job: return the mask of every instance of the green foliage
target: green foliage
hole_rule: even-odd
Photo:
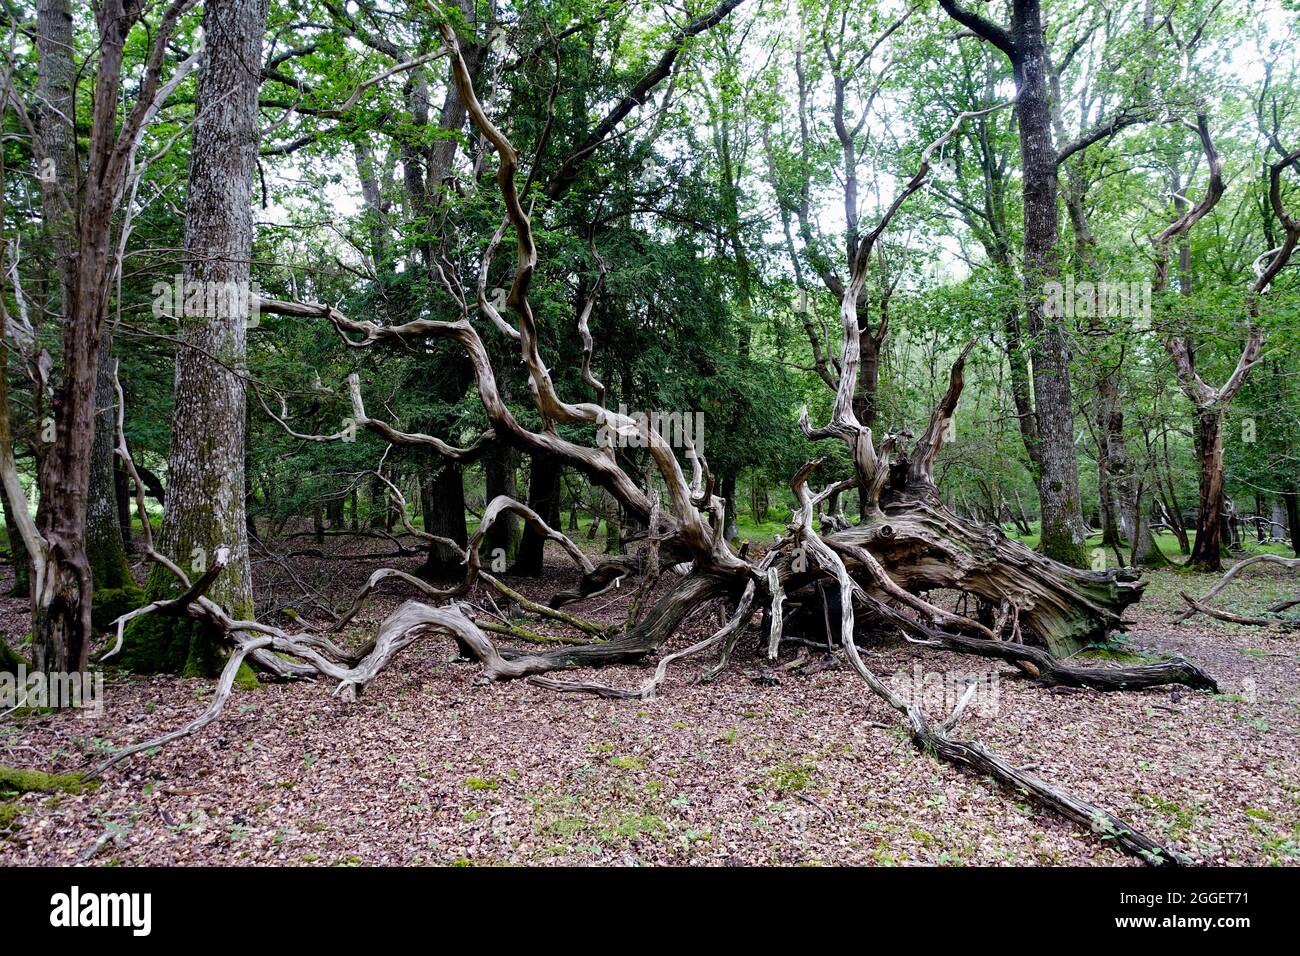
[[[746,4],[685,46],[671,73],[594,148],[582,153],[606,112],[637,86],[680,26],[680,12],[654,4],[504,3],[374,8],[271,3],[269,69],[261,94],[262,155],[253,275],[266,296],[333,303],[351,318],[387,326],[418,320],[468,321],[483,339],[506,407],[523,428],[543,429],[516,344],[489,323],[475,302],[480,269],[485,290],[509,287],[516,270],[511,228],[489,262],[483,256],[505,210],[491,179],[498,159],[465,125],[439,126],[448,90],[446,58],[383,75],[404,59],[437,50],[439,21],[450,19],[466,47],[494,35],[478,85],[489,113],[515,144],[538,253],[530,291],[540,350],[559,394],[572,402],[595,400],[582,375],[576,317],[590,298],[591,366],[609,408],[703,415],[709,473],[730,492],[741,536],[771,540],[787,523],[789,476],[808,458],[826,456],[819,483],[852,474],[841,442],[808,442],[797,423],[804,406],[814,426],[829,420],[834,393],[814,368],[816,350],[834,380],[842,339],[836,283],[846,278],[846,250],[868,233],[919,165],[923,150],[964,114],[1006,104],[1014,87],[1007,59],[930,7],[903,19],[877,0]],[[1201,377],[1221,384],[1236,366],[1250,309],[1268,333],[1266,353],[1225,413],[1226,490],[1239,511],[1273,506],[1298,490],[1294,451],[1300,441],[1300,269],[1288,269],[1251,302],[1252,262],[1282,236],[1260,170],[1277,156],[1264,125],[1286,142],[1300,110],[1292,22],[1275,9],[1257,22],[1242,2],[1175,4],[1153,35],[1137,6],[1097,20],[1072,0],[1051,9],[1058,147],[1104,117],[1130,112],[1135,120],[1061,164],[1062,269],[1077,280],[1151,281],[1154,235],[1206,187],[1191,119],[1206,103],[1230,193],[1191,233],[1165,291],[1153,295],[1148,323],[1125,316],[1075,317],[1070,324],[1082,506],[1090,525],[1102,524],[1098,387],[1112,375],[1122,398],[1121,432],[1145,496],[1178,513],[1194,509],[1198,478],[1189,402],[1177,384],[1163,340],[1187,331]],[[1037,544],[1036,474],[1014,393],[1017,359],[1028,368],[1036,345],[1025,323],[1017,113],[999,109],[963,120],[933,160],[930,178],[879,237],[858,320],[867,333],[887,323],[874,390],[875,436],[920,432],[963,342],[975,338],[953,434],[936,467],[940,493],[950,505]],[[394,523],[375,466],[402,489],[417,525],[418,489],[441,461],[363,429],[350,441],[305,441],[291,434],[336,435],[354,414],[345,383],[355,373],[369,411],[395,426],[468,446],[489,426],[461,346],[445,337],[349,349],[328,322],[263,315],[247,332],[247,503],[257,537]],[[148,125],[138,155],[150,157],[132,204],[124,268],[112,294],[128,441],[138,464],[166,481],[177,320],[154,309],[155,286],[180,272],[195,76],[189,75]],[[29,133],[12,109],[3,116],[7,241],[23,251],[4,308],[35,305],[50,312],[50,245],[30,211],[41,206]],[[215,675],[220,652],[188,619],[150,615],[132,623],[123,660],[134,670]],[[97,629],[144,600],[176,593],[156,577],[142,594],[121,562],[91,553]],[[39,451],[42,396],[23,390],[27,369],[10,350],[11,417],[24,482]],[[610,517],[607,498],[574,473],[564,476],[562,509],[578,504],[580,532]],[[469,526],[490,495],[481,459],[462,468]],[[644,449],[625,448],[617,458],[640,484],[664,487]],[[25,92],[35,81],[36,51],[23,43],[14,51],[15,84]],[[88,8],[75,16],[77,57],[91,55],[96,33]],[[1197,53],[1186,62],[1169,43],[1208,16]],[[200,12],[184,16],[169,61],[193,46]],[[60,323],[44,321],[36,336],[60,368]],[[129,73],[148,53],[147,30],[133,30],[126,49]],[[511,478],[525,497],[531,463],[514,449]],[[591,446],[592,427],[559,424],[560,437]],[[93,82],[77,84],[78,115],[89,116]],[[558,172],[582,152],[577,178],[558,189]],[[1280,198],[1294,212],[1300,194],[1289,172]],[[837,76],[843,88],[845,130],[834,117]],[[435,171],[433,156],[454,143],[454,162]],[[1086,237],[1066,203],[1081,195]],[[844,195],[848,169],[857,175],[857,196]],[[1164,534],[1158,556],[1181,557]],[[839,502],[852,519],[857,492]]]

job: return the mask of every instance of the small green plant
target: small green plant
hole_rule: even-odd
[[[768,779],[769,785],[777,794],[782,795],[792,794],[806,789],[810,784],[816,769],[815,765],[804,763],[796,764],[782,764],[771,770]]]

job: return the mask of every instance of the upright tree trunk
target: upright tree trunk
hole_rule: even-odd
[[[370,528],[382,528],[386,526],[389,504],[387,487],[377,474],[372,474],[370,478],[368,501],[368,510],[366,518],[366,526]]]
[[[64,380],[58,394],[59,410],[55,426],[55,439],[42,469],[37,525],[45,544],[44,565],[33,595],[34,664],[46,673],[85,671],[90,648],[93,580],[85,549],[86,518],[94,440],[97,331],[104,308],[103,294],[94,276],[111,267],[106,231],[97,228],[81,245],[79,287],[65,320],[63,342]]]
[[[9,546],[10,558],[13,564],[15,577],[14,585],[7,595],[17,598],[29,598],[31,593],[30,587],[31,575],[30,558],[20,532],[13,516],[13,507],[27,507],[27,501],[19,500],[16,505],[10,501],[2,483],[0,483],[0,505],[3,505],[5,516],[5,528]]]
[[[1122,510],[1119,506],[1113,481],[1103,465],[1099,463],[1098,471],[1100,508],[1099,513],[1099,522],[1102,535],[1102,546],[1111,549],[1123,547],[1129,539],[1129,532],[1121,520]]]
[[[1046,556],[1075,567],[1085,566],[1085,539],[1078,482],[1068,348],[1063,317],[1048,315],[1044,307],[1044,283],[1058,277],[1058,226],[1056,158],[1047,93],[1044,39],[1039,0],[1014,0],[1012,33],[1017,55],[1013,58],[1018,94],[1017,98],[1024,212],[1024,276],[1036,414],[1041,455],[1038,485],[1041,507],[1041,550]]]
[[[1300,558],[1300,494],[1296,491],[1290,491],[1283,494],[1286,510],[1289,533],[1292,549],[1296,556]]]
[[[405,197],[409,213],[428,237],[416,249],[425,274],[434,286],[436,231],[432,224],[452,171],[460,140],[458,134],[463,128],[469,112],[455,83],[448,80],[438,118],[438,136],[428,135],[431,108],[427,78],[418,70],[407,85],[406,97],[411,127],[416,135],[402,139],[400,146]],[[450,462],[439,466],[433,477],[433,492],[425,497],[425,529],[463,544],[468,540],[462,467]],[[439,370],[439,398],[452,404],[461,398],[471,379],[466,363],[459,357],[446,359],[453,365]],[[443,545],[432,544],[421,574],[438,579],[457,576],[464,572],[459,557]],[[488,45],[475,43],[471,30],[461,51],[473,84],[487,59]],[[456,6],[468,23],[474,21],[475,7],[473,0],[457,0]]]
[[[606,508],[605,527],[605,554],[619,555],[623,553],[621,519],[619,502],[607,492],[602,492],[602,499]]]
[[[1044,34],[1039,0],[1013,0],[1010,31],[959,5],[958,0],[939,0],[949,15],[1003,52],[1011,62],[1016,83],[1024,226],[1023,272],[1029,353],[1032,363],[1034,429],[1029,430],[1024,418],[1028,410],[1023,384],[1017,385],[1013,363],[1013,383],[1018,412],[1036,470],[1035,478],[1040,500],[1040,549],[1048,557],[1079,568],[1087,560],[1073,428],[1073,398],[1070,380],[1070,356],[1062,317],[1046,314],[1044,284],[1059,276],[1057,188],[1057,155],[1053,141]],[[1015,347],[1019,334],[1018,323],[1008,323],[1008,349]]]
[[[1270,517],[1268,527],[1268,537],[1277,540],[1284,539],[1287,533],[1287,513],[1285,495],[1271,498]]]
[[[212,564],[221,548],[228,552],[228,566],[207,594],[237,619],[254,615],[245,508],[245,396],[243,383],[234,370],[244,368],[253,234],[252,189],[259,139],[257,103],[267,0],[225,0],[204,7],[205,52],[197,83],[186,215],[184,283],[199,282],[220,304],[197,316],[177,308],[180,342],[176,350],[173,420],[165,511],[158,549],[195,575]],[[220,653],[212,638],[190,620],[152,615],[140,620],[133,646],[123,656],[123,663],[144,671],[177,671],[192,675],[213,675],[220,665]],[[168,571],[155,567],[148,584],[151,598],[173,593],[179,587]]]
[[[535,511],[552,527],[558,526],[559,520],[561,465],[554,457],[542,454],[534,454],[531,459],[528,505]],[[512,568],[513,573],[528,575],[540,575],[543,569],[545,538],[526,525],[523,532],[515,562]]]
[[[49,672],[85,670],[89,649],[93,582],[85,552],[85,522],[93,439],[97,335],[103,308],[103,292],[96,272],[108,269],[108,213],[101,204],[87,202],[87,215],[96,217],[78,237],[74,224],[78,175],[72,122],[74,77],[72,16],[70,0],[37,0],[39,150],[44,228],[52,243],[57,272],[58,310],[63,320],[63,378],[55,424],[55,440],[40,471],[40,502],[36,522],[46,543],[40,585],[32,594],[33,657],[36,668]],[[120,57],[120,50],[110,50],[110,58]]]
[[[464,480],[461,465],[450,462],[435,462],[432,467],[421,479],[422,508],[424,516],[424,530],[429,533],[450,539],[463,549],[468,540],[465,518]],[[432,580],[446,580],[464,577],[465,569],[460,552],[435,542],[430,545],[427,559],[417,572],[422,578]]]
[[[135,589],[135,583],[131,576],[124,547],[118,506],[115,446],[116,417],[115,413],[114,368],[111,337],[106,333],[101,340],[95,395],[96,410],[86,528],[86,553],[91,567],[95,590]]]
[[[722,476],[719,482],[719,493],[725,504],[725,521],[724,534],[728,542],[734,542],[738,537],[737,514],[736,487],[737,481],[734,473],[729,473]]]
[[[1134,493],[1134,499],[1130,506],[1133,523],[1131,543],[1131,564],[1136,567],[1162,567],[1171,563],[1159,546],[1151,525],[1150,508],[1147,504],[1149,500],[1143,481],[1139,480]]]
[[[513,449],[503,447],[487,451],[484,460],[486,498],[488,502],[501,495],[517,499],[518,493],[514,464],[515,456]],[[519,521],[513,514],[505,513],[492,526],[486,535],[485,544],[488,549],[488,556],[499,549],[508,559],[514,556],[519,540]]]
[[[391,266],[389,251],[389,218],[387,214],[383,189],[385,179],[381,179],[381,174],[388,174],[388,169],[379,169],[378,160],[370,144],[364,140],[354,146],[354,154],[366,216],[366,224],[373,267],[377,275],[387,272]]]
[[[114,456],[114,480],[118,523],[125,552],[129,555],[135,552],[133,537],[132,511],[133,505],[130,479],[122,463]]]
[[[101,338],[95,397],[96,411],[86,523],[86,552],[93,579],[92,626],[96,631],[103,631],[119,616],[145,603],[145,595],[134,580],[127,560],[118,501],[118,475],[114,450],[116,425],[114,380],[115,364],[111,357],[112,339],[106,332]]]
[[[864,323],[859,342],[859,374],[856,393],[854,397],[854,410],[859,420],[865,427],[874,428],[876,419],[881,343],[868,325]]]
[[[325,507],[326,515],[331,530],[338,530],[343,524],[344,505],[345,503],[344,495],[332,495],[327,498],[325,502]]]
[[[1162,432],[1161,440],[1164,469],[1163,474],[1165,490],[1168,498],[1166,510],[1168,519],[1179,542],[1180,553],[1184,555],[1190,555],[1190,541],[1184,521],[1170,463],[1167,432]]]
[[[77,271],[73,253],[76,244],[75,223],[75,191],[78,176],[75,135],[70,122],[74,112],[73,89],[76,78],[72,56],[73,52],[72,6],[70,0],[36,0],[39,61],[38,92],[40,182],[42,186],[42,211],[44,229],[53,248],[57,278],[55,289],[58,296],[57,309],[66,317],[75,288]]]
[[[1224,508],[1223,487],[1223,448],[1222,439],[1223,413],[1221,409],[1199,413],[1196,424],[1195,443],[1200,469],[1199,493],[1196,534],[1189,563],[1200,570],[1217,572],[1222,570],[1222,516]]]
[[[1032,532],[1026,513],[1018,491],[1013,487],[1013,495],[1015,502],[1015,508],[1012,512],[1012,519],[1020,535],[1028,537]]]
[[[1106,370],[1098,382],[1096,428],[1098,451],[1098,487],[1103,547],[1117,549],[1132,538],[1132,520],[1122,500],[1123,489],[1126,482],[1131,486],[1133,479],[1123,440],[1122,411],[1119,404],[1114,371]]]

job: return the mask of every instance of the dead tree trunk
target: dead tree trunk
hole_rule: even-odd
[[[381,579],[399,577],[445,605],[436,607],[408,601],[384,622],[371,645],[354,654],[343,650],[318,633],[291,635],[271,626],[233,620],[203,594],[215,575],[192,580],[177,568],[173,573],[187,585],[184,597],[157,609],[207,619],[224,631],[234,649],[208,711],[180,730],[117,752],[97,769],[200,728],[217,716],[244,655],[274,652],[280,667],[326,675],[353,696],[402,648],[426,633],[450,635],[491,680],[533,676],[541,686],[633,698],[653,696],[672,661],[711,649],[720,651],[711,676],[725,664],[761,600],[770,601],[768,653],[775,657],[782,639],[780,607],[787,585],[833,581],[840,597],[841,650],[873,693],[900,714],[918,747],[1025,792],[1075,822],[1102,828],[1123,848],[1150,862],[1175,863],[1179,858],[1119,818],[1055,788],[973,743],[951,738],[961,707],[940,724],[889,690],[864,663],[854,640],[856,610],[924,640],[1008,661],[1042,680],[1108,689],[1176,682],[1211,688],[1214,681],[1185,661],[1122,669],[1076,667],[1059,661],[1049,651],[1016,640],[1029,634],[1060,648],[1104,634],[1141,587],[1121,572],[1080,572],[1012,543],[999,531],[962,520],[941,506],[934,483],[934,466],[960,397],[966,349],[954,364],[947,389],[920,438],[904,449],[904,435],[885,435],[878,443],[855,415],[861,332],[857,307],[876,242],[903,201],[925,184],[932,157],[956,128],[923,151],[920,168],[854,253],[840,308],[843,342],[835,402],[829,423],[813,429],[805,409],[799,424],[810,440],[837,439],[848,447],[855,475],[814,495],[807,487],[816,462],[802,467],[790,485],[801,505],[788,535],[756,561],[730,549],[722,530],[722,507],[701,454],[691,455],[689,480],[675,452],[656,431],[599,403],[564,401],[541,355],[529,291],[537,259],[532,227],[517,185],[519,154],[478,102],[452,26],[440,24],[455,81],[476,125],[498,155],[497,180],[515,236],[519,262],[507,301],[541,428],[525,428],[501,398],[486,350],[464,304],[456,321],[419,320],[397,325],[350,320],[329,306],[269,301],[266,309],[288,316],[325,318],[355,348],[388,341],[424,347],[429,340],[450,339],[468,354],[490,428],[470,448],[457,448],[429,435],[404,433],[366,415],[358,376],[349,379],[355,421],[396,443],[434,449],[449,461],[462,462],[489,442],[503,442],[559,467],[579,469],[610,494],[648,534],[647,548],[637,558],[608,561],[598,567],[536,510],[502,498],[489,502],[479,527],[464,547],[465,581],[441,591],[390,568],[375,573],[339,626],[350,621]],[[578,596],[588,595],[641,568],[652,583],[662,563],[681,576],[624,634],[582,646],[549,651],[498,649],[457,600],[480,580],[504,594],[514,593],[480,568],[479,544],[504,510],[519,514],[540,539],[557,542],[584,570]],[[627,692],[590,683],[568,684],[540,675],[562,668],[635,660],[660,647],[700,605],[720,599],[735,607],[726,624],[704,640],[664,656],[641,688]],[[653,494],[621,468],[608,443],[592,447],[561,436],[585,429],[607,429],[641,438],[664,486]],[[820,503],[855,486],[862,493],[863,524],[823,534],[812,527]],[[995,627],[930,602],[917,592],[950,587],[1001,603]],[[590,624],[533,603],[531,610],[586,630]]]
[[[1222,434],[1224,411],[1244,384],[1263,351],[1264,333],[1260,320],[1260,299],[1290,260],[1300,239],[1300,220],[1293,218],[1284,206],[1282,196],[1282,173],[1300,158],[1300,150],[1287,153],[1273,131],[1268,140],[1281,159],[1266,168],[1270,206],[1286,232],[1283,244],[1259,257],[1254,263],[1256,279],[1247,291],[1246,306],[1248,329],[1242,351],[1234,371],[1219,389],[1208,385],[1196,370],[1194,345],[1185,334],[1175,333],[1164,338],[1164,346],[1171,357],[1181,389],[1196,410],[1196,449],[1201,472],[1196,536],[1190,563],[1201,570],[1221,571],[1222,548],[1221,520],[1224,511]],[[1153,292],[1163,291],[1168,285],[1172,241],[1185,239],[1193,226],[1217,205],[1225,188],[1219,156],[1212,139],[1206,114],[1200,113],[1194,127],[1208,167],[1208,182],[1203,198],[1195,207],[1188,209],[1154,238],[1157,255]]]
[[[830,547],[868,548],[897,584],[915,595],[942,588],[978,596],[998,607],[1004,601],[1016,606],[1022,634],[1041,641],[1054,656],[1068,657],[1088,644],[1105,640],[1111,632],[1123,629],[1122,611],[1141,597],[1142,585],[1136,572],[1121,571],[1095,572],[1069,568],[1002,534],[996,526],[976,524],[951,513],[926,487],[906,484],[886,489],[880,502],[881,512],[857,527],[826,536]],[[851,552],[844,562],[854,574],[860,570]],[[796,588],[802,584],[797,576],[787,587]]]

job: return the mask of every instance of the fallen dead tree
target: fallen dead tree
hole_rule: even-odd
[[[406,602],[381,623],[372,642],[352,652],[327,635],[233,618],[204,593],[224,567],[222,560],[196,581],[153,547],[145,521],[145,553],[182,582],[180,597],[131,612],[117,622],[116,651],[128,620],[146,613],[182,614],[202,620],[231,650],[212,700],[203,713],[182,728],[120,750],[91,770],[96,777],[123,759],[196,732],[217,718],[232,693],[238,668],[248,659],[283,677],[321,677],[338,682],[337,694],[354,698],[405,648],[423,637],[452,638],[464,655],[480,663],[483,680],[523,678],[557,691],[642,700],[659,692],[671,665],[686,658],[715,655],[702,677],[710,680],[726,667],[755,614],[765,610],[766,629],[757,638],[773,661],[784,643],[784,596],[822,581],[835,585],[841,640],[829,652],[845,659],[874,695],[898,713],[918,749],[1023,793],[1150,863],[1173,864],[1181,859],[1121,818],[1071,795],[972,742],[952,737],[971,695],[938,722],[888,688],[865,663],[853,636],[870,632],[1007,662],[1037,681],[1110,691],[1173,684],[1214,690],[1214,680],[1186,660],[1123,668],[1076,666],[1061,657],[1122,627],[1123,610],[1141,597],[1142,584],[1131,571],[1080,571],[1047,559],[994,529],[964,519],[941,504],[932,472],[962,391],[966,347],[952,368],[948,387],[920,437],[888,433],[878,440],[853,412],[860,335],[856,313],[876,243],[899,208],[927,180],[932,155],[955,133],[965,116],[923,152],[918,170],[859,244],[841,302],[841,371],[831,421],[815,428],[804,412],[799,424],[812,441],[843,441],[853,458],[854,476],[814,492],[809,484],[820,462],[808,462],[790,482],[800,504],[787,533],[758,559],[736,552],[725,541],[725,506],[702,454],[688,448],[689,480],[674,450],[644,421],[605,408],[603,387],[590,374],[589,302],[577,317],[585,376],[597,401],[571,403],[559,397],[540,353],[528,289],[538,260],[531,224],[516,186],[519,159],[509,139],[486,117],[451,29],[442,33],[471,121],[498,156],[497,178],[507,214],[483,261],[474,298],[448,268],[439,274],[460,315],[452,321],[423,319],[394,326],[356,320],[320,304],[262,300],[263,313],[329,321],[350,349],[448,339],[468,355],[489,426],[468,448],[458,448],[434,436],[407,432],[367,415],[358,377],[347,382],[354,421],[398,445],[431,449],[449,460],[465,460],[495,443],[552,455],[585,475],[647,529],[642,554],[594,563],[576,545],[529,508],[507,497],[494,498],[464,549],[405,524],[409,533],[455,547],[463,555],[465,578],[441,589],[394,568],[377,569],[333,628],[345,629],[384,582],[396,580],[419,590],[424,600]],[[591,596],[634,574],[641,583],[625,628],[612,632],[558,608],[572,596],[544,605],[521,596],[480,567],[479,546],[494,520],[512,512],[565,550],[578,567],[577,597]],[[660,657],[652,674],[636,689],[558,679],[554,671],[644,660],[663,649],[697,608],[720,600],[728,610],[725,623],[703,640]],[[529,429],[514,416],[499,393],[487,349],[469,316],[474,307],[517,344],[542,428]],[[488,588],[587,642],[546,649],[500,646],[487,635],[526,637],[517,626],[475,614],[467,599],[474,587]],[[508,227],[513,229],[518,261],[506,304],[515,321],[509,324],[485,295],[487,264]],[[663,496],[639,484],[618,465],[610,435],[635,435],[649,451],[663,486]],[[998,612],[991,624],[943,607],[923,596],[936,589],[959,590]],[[856,487],[863,516],[855,526],[837,517],[815,528],[821,504]],[[589,447],[560,436],[558,425],[589,426],[607,439]],[[143,511],[143,484],[123,440],[117,448]],[[642,605],[663,572],[677,577],[656,601]],[[388,489],[405,517],[405,502],[391,481]],[[285,409],[275,420],[289,429]]]

